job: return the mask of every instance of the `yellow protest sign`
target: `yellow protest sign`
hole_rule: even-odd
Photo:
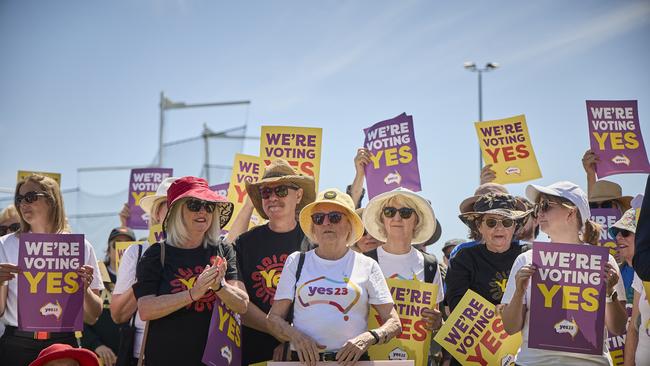
[[[368,350],[371,360],[415,360],[415,366],[426,366],[427,362],[431,337],[431,332],[425,329],[426,322],[422,318],[422,309],[431,309],[435,307],[438,290],[437,285],[415,280],[405,280],[393,278],[387,278],[386,280],[391,292],[402,326],[402,333],[386,344],[371,346]],[[380,318],[375,309],[371,308],[369,312],[368,329],[374,329],[380,326]]]
[[[227,223],[223,229],[230,230],[231,226],[241,210],[248,195],[245,186],[247,182],[257,182],[262,178],[265,166],[262,160],[258,157],[250,155],[240,154],[236,154],[234,160],[232,173],[228,189],[228,200],[234,204],[233,214],[231,220]],[[250,221],[249,227],[255,226],[260,224],[264,221],[254,209]]]
[[[542,177],[532,145],[524,114],[513,117],[499,120],[476,122],[475,126],[485,164],[493,164],[492,168],[496,173],[495,183],[502,184],[524,182]]]
[[[150,226],[149,234],[147,239],[150,245],[159,242],[161,242],[166,238],[163,228],[162,224],[156,224]]]
[[[317,191],[319,178],[322,141],[322,128],[315,128],[288,126],[262,126],[261,135],[260,156],[267,167],[274,159],[284,159],[299,173],[314,177]]]
[[[100,273],[102,280],[102,282],[112,282],[108,271],[104,262],[100,260],[98,260],[97,263]]]
[[[49,177],[53,179],[58,183],[59,187],[61,186],[61,174],[59,173],[44,172],[32,171],[27,171],[19,170],[17,173],[17,183],[33,174],[36,174]]]
[[[495,305],[489,302],[472,290],[468,290],[434,338],[444,348],[457,360],[464,366],[485,365],[510,365],[514,363],[515,356],[522,342],[521,333],[513,335],[508,335],[505,330],[500,316],[496,314]]]
[[[137,245],[145,243],[142,241],[125,241],[123,242],[115,242],[116,258],[116,270],[118,270],[120,265],[121,259],[126,249],[132,245]]]

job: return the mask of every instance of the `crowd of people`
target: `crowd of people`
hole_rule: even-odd
[[[515,361],[517,365],[613,365],[606,342],[600,355],[544,350],[527,347],[530,328],[531,277],[535,271],[531,247],[541,231],[554,242],[578,245],[599,245],[602,227],[591,219],[591,208],[617,208],[622,218],[608,229],[616,244],[616,255],[610,255],[604,275],[606,292],[604,337],[626,333],[625,365],[650,365],[650,305],[642,281],[650,281],[650,264],[649,199],[635,205],[616,183],[596,178],[597,155],[588,150],[582,159],[587,179],[587,191],[568,181],[528,186],[523,197],[511,194],[505,186],[493,182],[495,175],[488,164],[482,171],[480,187],[459,205],[458,217],[468,228],[467,238],[450,238],[440,245],[444,257],[440,260],[426,250],[441,240],[443,232],[434,210],[441,210],[419,193],[401,187],[372,197],[363,208],[365,165],[370,163],[369,151],[360,147],[354,159],[356,175],[345,193],[335,187],[316,192],[314,178],[296,172],[286,160],[275,160],[267,167],[261,180],[246,182],[247,200],[234,218],[232,202],[210,189],[206,180],[195,177],[171,177],[162,181],[155,194],[143,198],[140,205],[149,218],[149,226],[162,225],[166,238],[158,242],[129,245],[116,266],[116,243],[137,240],[133,230],[127,227],[130,207],[125,204],[119,216],[121,225],[109,232],[105,257],[99,261],[90,242],[84,242],[85,259],[77,271],[83,285],[83,332],[27,332],[18,328],[17,304],[21,301],[17,290],[19,238],[22,233],[70,234],[59,185],[52,179],[35,173],[17,183],[13,205],[0,212],[0,311],[3,327],[0,342],[0,365],[201,365],[213,309],[222,304],[241,316],[241,365],[248,365],[269,360],[299,361],[312,366],[321,361],[334,361],[347,366],[369,359],[369,346],[387,343],[403,331],[387,279],[422,281],[438,286],[431,305],[419,314],[426,330],[435,334],[470,289],[495,305],[508,335],[521,332],[523,340]],[[430,345],[428,365],[461,365],[433,340]],[[347,308],[324,305],[334,292]],[[371,310],[377,312],[380,326],[370,328],[367,316]],[[254,210],[266,221],[248,229]],[[227,233],[221,230],[230,221],[232,226]],[[630,322],[625,305],[632,306]]]

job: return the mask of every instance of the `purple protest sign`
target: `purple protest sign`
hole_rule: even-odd
[[[588,354],[602,354],[603,350],[606,283],[604,279],[605,267],[608,260],[608,248],[588,245],[534,242],[532,251],[533,263],[537,268],[531,280],[531,297],[528,348],[534,348]]]
[[[597,176],[604,177],[615,174],[632,173],[650,173],[650,166],[643,140],[639,121],[637,103],[636,99],[626,101],[586,101],[589,127],[591,150],[597,154],[601,161],[596,165]]]
[[[130,178],[128,203],[130,211],[130,215],[126,225],[133,229],[148,229],[148,215],[146,215],[140,206],[140,200],[146,196],[155,193],[160,183],[166,178],[172,176],[173,169],[161,168],[144,168],[140,169],[132,169]]]
[[[368,128],[364,129],[365,138],[364,145],[371,153],[371,163],[366,165],[365,171],[369,200],[379,194],[401,187],[407,188],[413,191],[421,191],[421,186],[417,155],[417,149],[414,132],[412,117],[404,113],[394,118],[379,122]]]
[[[606,340],[613,366],[624,366],[624,352],[626,335],[627,325],[629,323],[632,311],[632,304],[626,304],[626,311],[628,317],[624,333],[620,335],[609,334],[610,336]]]
[[[202,360],[205,365],[214,366],[232,365],[239,366],[241,363],[241,322],[240,315],[235,313],[231,310],[217,298],[214,305],[209,330],[208,336]]]
[[[84,249],[84,235],[78,234],[38,234],[22,233],[20,239],[18,262],[21,272],[18,276],[17,293],[19,299],[17,312],[18,318],[18,328],[25,331],[70,332],[83,330],[83,301],[84,297],[82,281],[76,271],[83,265],[85,256]]]
[[[616,208],[600,208],[598,209],[591,209],[591,219],[602,226],[600,241],[600,245],[608,248],[612,256],[617,256],[617,248],[616,239],[611,236],[608,229],[619,220],[621,216],[620,210]]]
[[[227,194],[229,186],[229,182],[225,182],[227,183],[223,183],[211,186],[209,188],[213,191],[219,194],[224,197],[227,197]]]

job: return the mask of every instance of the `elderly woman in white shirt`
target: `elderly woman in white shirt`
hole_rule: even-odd
[[[359,360],[369,360],[366,351],[370,345],[386,342],[401,332],[401,325],[386,282],[376,261],[349,249],[363,234],[364,229],[350,196],[335,189],[329,189],[320,193],[316,201],[303,208],[300,213],[300,225],[310,240],[318,244],[317,248],[306,253],[294,252],[287,260],[275,296],[274,302],[266,320],[277,339],[291,342],[292,358],[313,366],[319,361],[337,361],[341,364],[352,365]],[[379,328],[369,330],[367,320],[370,306],[376,310],[383,323]],[[285,320],[288,314],[294,319],[292,323]]]

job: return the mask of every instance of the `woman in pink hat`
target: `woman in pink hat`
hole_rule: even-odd
[[[167,192],[169,210],[164,222],[167,239],[162,243],[153,244],[144,254],[137,268],[137,283],[133,285],[133,291],[138,301],[138,309],[142,320],[149,322],[144,353],[145,363],[151,365],[200,365],[207,338],[211,314],[216,301],[220,301],[237,313],[246,313],[248,300],[245,288],[238,275],[234,250],[231,245],[223,243],[220,238],[220,230],[232,216],[233,205],[224,198],[211,190],[204,179],[193,177],[183,177],[173,182]]]
[[[99,360],[92,351],[80,348],[74,348],[69,345],[57,343],[50,346],[44,349],[39,353],[38,358],[29,364],[29,366],[99,366]]]

